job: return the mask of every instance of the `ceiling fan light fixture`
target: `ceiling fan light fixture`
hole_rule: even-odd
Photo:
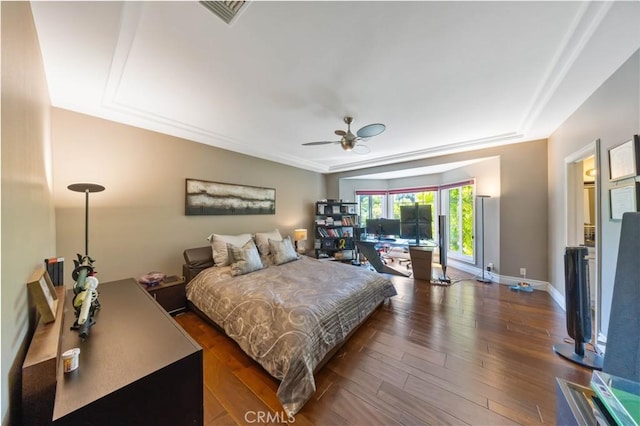
[[[340,137],[340,140],[334,141],[320,141],[303,143],[302,146],[311,146],[331,144],[340,144],[340,145],[344,151],[352,151],[359,154],[368,154],[370,151],[369,147],[360,145],[360,143],[383,132],[386,128],[385,124],[377,123],[367,125],[359,129],[356,134],[352,133],[350,126],[354,118],[345,115],[344,121],[347,125],[347,130],[345,131],[340,129],[333,132]]]
[[[344,151],[351,151],[355,146],[356,139],[348,139],[345,137],[344,136],[341,140],[341,145]]]

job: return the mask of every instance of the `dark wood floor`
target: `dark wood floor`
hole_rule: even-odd
[[[553,352],[552,345],[567,338],[564,313],[546,292],[525,293],[513,291],[504,285],[479,283],[471,279],[463,279],[448,287],[437,286],[409,278],[393,277],[399,294],[377,310],[316,376],[317,392],[295,417],[295,425],[372,425],[376,424],[441,425],[555,424],[555,378],[559,377],[587,385],[592,373],[587,369],[566,361]],[[190,311],[175,318],[204,349],[204,378],[205,424],[218,425],[232,424],[280,423],[285,416],[275,394],[278,384],[230,340]],[[464,278],[463,274],[450,270],[452,277]]]

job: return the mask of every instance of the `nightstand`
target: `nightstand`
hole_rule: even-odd
[[[176,277],[175,280],[167,282],[163,281],[156,285],[146,287],[146,289],[163,308],[169,313],[173,315],[181,312],[185,310],[187,304],[185,290],[185,281],[184,277]]]

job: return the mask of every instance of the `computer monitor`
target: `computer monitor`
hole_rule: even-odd
[[[366,223],[366,233],[369,235],[374,235],[379,237],[390,236],[399,236],[401,232],[400,220],[394,219],[368,219]]]
[[[432,230],[432,220],[431,205],[421,205],[417,203],[413,205],[400,206],[401,226],[401,237],[407,239],[415,239],[417,245],[419,244],[419,240],[429,239],[433,239]]]
[[[401,223],[414,222],[417,220],[420,222],[425,222],[432,223],[432,218],[431,205],[424,205],[416,204],[414,205],[406,205],[400,206],[400,219]]]
[[[407,222],[409,223],[401,223],[401,230],[400,237],[404,239],[408,239],[412,240],[418,238],[418,240],[428,240],[433,239],[432,232],[432,227],[431,223],[423,222],[419,222],[417,225],[414,221],[413,223]]]

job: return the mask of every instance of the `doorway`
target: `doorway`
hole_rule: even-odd
[[[567,231],[566,246],[586,246],[588,250],[589,274],[589,284],[592,314],[592,326],[593,338],[592,343],[600,349],[603,338],[601,332],[601,271],[600,267],[601,251],[601,243],[599,235],[601,229],[601,200],[599,188],[601,188],[600,164],[600,141],[596,140],[581,150],[565,158],[566,170],[566,227]]]

